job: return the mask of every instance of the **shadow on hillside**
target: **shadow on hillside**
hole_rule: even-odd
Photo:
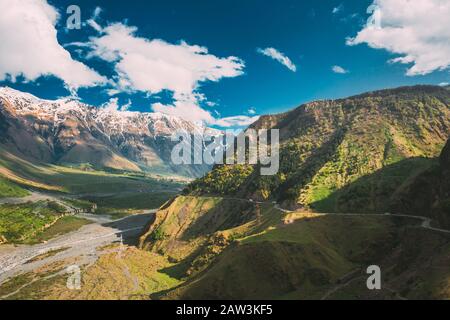
[[[358,213],[362,212],[371,213],[383,213],[387,212],[391,209],[394,202],[399,191],[412,182],[414,178],[437,163],[436,159],[417,157],[403,160],[385,167],[371,174],[361,177],[348,185],[334,192],[326,198],[311,204],[311,208],[320,212],[337,212]],[[400,213],[402,208],[396,208]]]
[[[205,245],[204,245],[197,248],[187,256],[185,257],[180,261],[172,266],[163,268],[159,270],[158,271],[158,272],[163,273],[173,278],[180,280],[188,276],[188,270],[191,268],[192,264],[197,257],[201,255],[201,254],[205,249]]]
[[[181,235],[180,240],[184,241],[188,241],[201,235],[208,234],[212,234],[216,232],[234,228],[255,219],[254,204],[244,201],[223,198],[220,202],[211,209],[202,214],[194,220],[187,230]],[[189,217],[190,213],[187,208],[183,208],[186,212],[182,211],[177,215],[183,219],[185,215]]]
[[[344,139],[346,133],[346,129],[340,129],[331,136],[329,140],[320,147],[313,151],[311,155],[307,158],[292,176],[274,192],[279,195],[279,201],[290,200],[291,196],[289,190],[292,188],[298,188],[303,187],[312,180],[312,179],[325,164],[330,161],[331,157],[335,154],[337,149]],[[291,161],[288,159],[281,159],[281,163],[287,162]]]
[[[104,224],[104,226],[116,229],[121,232],[124,245],[136,246],[139,238],[143,231],[145,230],[146,226],[153,222],[155,218],[155,214],[151,213],[149,214],[144,214],[132,215],[123,219],[109,223]]]

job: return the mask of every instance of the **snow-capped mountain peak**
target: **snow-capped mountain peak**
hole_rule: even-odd
[[[16,113],[21,116],[30,115],[34,115],[51,119],[55,119],[55,124],[65,120],[68,113],[81,119],[93,119],[97,125],[101,126],[110,132],[122,132],[132,128],[134,130],[147,130],[153,135],[171,135],[177,131],[185,131],[194,134],[202,134],[206,132],[210,134],[219,134],[221,131],[197,124],[172,115],[168,115],[161,113],[147,113],[132,111],[113,110],[109,108],[97,107],[92,107],[72,98],[63,98],[56,100],[51,100],[41,99],[31,94],[22,92],[8,87],[0,87],[0,98],[10,103]]]
[[[0,122],[0,129],[5,130],[2,134],[4,142],[10,148],[21,154],[37,158],[42,161],[58,163],[89,163],[102,167],[109,167],[130,170],[152,170],[158,167],[158,171],[197,175],[205,173],[209,166],[173,166],[170,162],[170,156],[171,150],[175,143],[170,140],[175,132],[182,131],[191,134],[198,134],[219,135],[220,131],[190,122],[175,116],[158,113],[145,113],[130,111],[113,110],[110,108],[89,106],[73,98],[63,98],[56,100],[49,100],[41,99],[31,94],[22,92],[6,87],[0,87],[0,121],[6,122],[3,126]]]

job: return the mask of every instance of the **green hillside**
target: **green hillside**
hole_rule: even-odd
[[[41,201],[34,203],[27,203],[14,205],[12,204],[0,205],[0,238],[1,242],[18,243],[28,240],[47,229],[61,218],[65,212],[65,208],[54,202],[48,202]]]
[[[440,225],[450,229],[450,141],[449,139],[438,160],[434,161],[432,166],[418,175],[400,188],[393,198],[390,204],[390,209],[394,212],[410,213],[430,217],[437,221]]]
[[[191,184],[186,192],[202,194],[238,195],[263,200],[267,199],[276,200],[292,207],[312,207],[317,210],[343,209],[348,210],[348,205],[336,207],[334,203],[324,203],[330,195],[361,178],[410,158],[425,158],[416,162],[418,166],[412,170],[401,169],[400,178],[396,173],[391,177],[383,176],[384,183],[391,185],[402,183],[420,170],[427,167],[426,158],[433,158],[438,156],[450,134],[450,89],[431,86],[415,86],[374,92],[339,100],[327,100],[309,103],[287,113],[273,116],[264,116],[251,127],[258,128],[272,128],[280,130],[280,172],[274,176],[260,176],[259,171],[250,166],[217,166],[211,173]],[[361,201],[354,209],[373,211],[374,209],[370,202]],[[373,186],[369,184],[362,187],[370,191]]]
[[[306,299],[335,298],[396,298],[400,297],[433,298],[449,297],[450,287],[447,280],[450,276],[450,270],[440,267],[449,263],[450,239],[444,235],[420,228],[420,220],[383,215],[375,216],[333,216],[302,212],[284,213],[269,203],[259,205],[251,202],[217,197],[190,197],[180,196],[160,210],[141,239],[141,247],[167,259],[173,265],[159,270],[159,272],[179,281],[177,286],[150,294],[152,299]],[[383,290],[375,295],[365,288],[365,268],[373,263],[383,267],[386,286],[389,282],[389,290]],[[434,265],[426,267],[422,261],[428,257],[438,262]],[[349,293],[346,285],[339,289],[344,280],[357,287]]]
[[[421,220],[383,214],[389,212],[433,217],[433,226],[447,227],[450,215],[448,204],[450,189],[448,185],[450,165],[447,147],[442,150],[450,134],[450,92],[447,87],[419,86],[375,92],[340,100],[309,103],[285,114],[263,117],[251,127],[280,129],[281,148],[280,171],[276,176],[259,176],[259,166],[219,165],[204,177],[191,183],[183,194],[161,208],[141,239],[141,247],[165,257],[175,265],[163,271],[182,282],[177,287],[152,294],[151,298],[214,299],[369,299],[450,298],[449,265],[450,240],[445,233],[423,228]],[[367,290],[365,268],[373,263],[383,268],[384,289],[375,293]],[[279,206],[294,209],[290,213],[279,210]],[[316,212],[346,213],[342,215],[321,214]],[[431,266],[425,261],[436,261]]]

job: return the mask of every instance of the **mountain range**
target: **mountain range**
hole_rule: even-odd
[[[125,171],[142,171],[166,175],[177,175],[191,177],[201,176],[212,167],[205,165],[173,165],[170,159],[172,149],[176,142],[171,142],[171,135],[179,130],[191,134],[214,134],[218,131],[176,117],[158,113],[146,113],[114,110],[107,108],[89,106],[73,99],[47,100],[40,99],[30,94],[22,92],[3,86],[0,90],[0,146],[18,156],[35,162],[57,164],[72,166],[88,165],[96,169],[109,169]]]

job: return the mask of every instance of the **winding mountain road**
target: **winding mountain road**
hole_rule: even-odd
[[[422,228],[438,232],[450,234],[450,230],[443,229],[431,227],[432,219],[427,217],[414,215],[398,214],[393,214],[389,213],[381,214],[359,213],[318,213],[318,215],[325,216],[330,216],[334,215],[339,216],[376,216],[381,217],[379,216],[390,217],[399,217],[415,219],[421,220],[422,222],[421,226]],[[285,213],[294,213],[294,211],[283,209],[278,204],[274,204],[274,208],[281,211]]]

